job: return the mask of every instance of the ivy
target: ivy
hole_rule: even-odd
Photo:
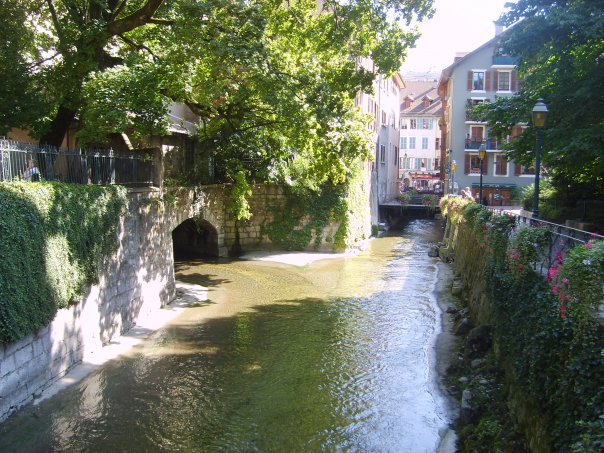
[[[0,343],[8,343],[19,339],[48,324],[53,318],[57,310],[77,301],[83,294],[87,285],[97,281],[99,264],[102,258],[109,255],[117,245],[116,234],[119,217],[127,205],[126,188],[114,186],[105,187],[76,185],[47,182],[34,184],[21,182],[6,183],[0,182],[0,255]]]
[[[443,202],[449,214],[449,220],[458,228],[455,264],[471,285],[481,285],[485,278],[497,353],[511,381],[534,410],[533,416],[541,419],[552,451],[602,451],[604,444],[604,341],[599,324],[594,315],[604,299],[602,276],[604,272],[604,242],[595,240],[573,248],[564,256],[559,256],[545,275],[538,271],[537,264],[546,261],[552,234],[547,228],[535,227],[517,228],[513,218],[503,215],[492,215],[474,204],[460,205],[457,199],[449,199]]]

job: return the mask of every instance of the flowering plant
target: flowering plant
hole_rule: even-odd
[[[508,260],[508,267],[510,272],[514,278],[518,279],[534,272],[537,266],[543,259],[543,255],[550,240],[551,232],[547,228],[538,226],[536,227],[527,227],[519,229],[513,236],[510,243],[507,254]]]
[[[555,261],[548,270],[546,279],[550,283],[551,291],[558,300],[561,319],[571,318],[582,324],[586,322],[592,311],[598,309],[604,298],[604,290],[602,284],[602,273],[604,269],[604,241],[590,241],[583,245],[572,248],[565,257],[558,255]]]

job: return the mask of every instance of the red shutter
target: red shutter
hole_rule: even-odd
[[[491,91],[491,84],[492,72],[490,71],[486,71],[485,74],[485,91]]]
[[[521,135],[523,131],[521,126],[514,126],[511,131],[511,137],[512,139],[516,138]]]
[[[494,71],[493,74],[493,91],[497,91],[498,89],[498,71]]]
[[[515,164],[515,176],[519,176],[521,173],[521,165],[517,164]]]
[[[470,174],[470,155],[467,153],[465,153],[464,172],[465,175]]]
[[[487,175],[488,173],[488,165],[489,157],[488,152],[487,155],[485,157],[482,161],[482,171],[483,175]]]
[[[516,92],[518,90],[517,81],[516,71],[511,71],[511,75],[510,88],[512,92]]]
[[[468,71],[467,80],[467,89],[468,91],[472,91],[473,85],[473,71]]]

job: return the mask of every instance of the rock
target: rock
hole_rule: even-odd
[[[428,252],[428,256],[431,257],[438,257],[439,255],[439,247],[437,246],[431,246]]]
[[[465,389],[462,394],[460,410],[460,421],[465,424],[469,422],[472,418],[473,414],[473,410],[471,404],[472,394],[469,389]]]
[[[459,324],[454,334],[456,336],[462,336],[469,332],[471,328],[471,323],[469,319],[470,318],[463,318]]]
[[[467,358],[472,359],[484,356],[485,353],[491,349],[492,345],[492,328],[487,325],[480,325],[471,329],[466,337],[465,352]]]
[[[460,280],[454,280],[452,284],[451,292],[453,296],[458,296],[461,294],[463,287],[463,286]]]
[[[483,360],[481,359],[475,359],[471,361],[471,367],[474,368],[478,368],[483,362]]]
[[[446,312],[450,314],[455,314],[459,312],[460,311],[456,308],[452,306],[448,307],[447,306]]]
[[[458,379],[458,382],[463,385],[467,384],[469,381],[468,377],[463,376]]]

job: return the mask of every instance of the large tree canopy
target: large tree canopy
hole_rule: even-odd
[[[0,6],[0,17],[12,17],[5,29],[14,31],[0,51],[0,72],[9,86],[0,91],[0,134],[14,127],[27,127],[45,143],[60,145],[69,125],[77,118],[80,126],[79,137],[83,144],[101,143],[109,134],[127,131],[135,138],[165,131],[167,108],[171,102],[183,102],[201,117],[200,138],[211,145],[226,161],[258,163],[256,167],[278,172],[277,161],[292,166],[291,156],[295,156],[301,173],[320,175],[317,181],[341,179],[354,160],[368,151],[362,118],[352,107],[357,90],[369,91],[376,73],[390,74],[399,68],[407,48],[414,43],[418,32],[403,25],[432,15],[432,0],[389,0],[385,2],[330,0],[319,2],[315,0],[169,0],[5,0]],[[372,57],[377,71],[365,71],[355,63],[357,57]]]
[[[511,10],[502,17],[504,25],[514,25],[501,36],[501,48],[503,52],[518,58],[518,66],[525,76],[520,94],[510,99],[500,99],[485,107],[486,114],[485,118],[496,134],[503,135],[515,124],[522,122],[530,123],[531,109],[538,98],[543,98],[548,106],[549,114],[543,134],[543,164],[559,185],[571,185],[588,187],[600,197],[604,196],[604,21],[601,16],[604,9],[604,0],[520,0],[515,4],[509,4]],[[514,159],[527,162],[534,161],[535,131],[530,126],[512,146]]]

